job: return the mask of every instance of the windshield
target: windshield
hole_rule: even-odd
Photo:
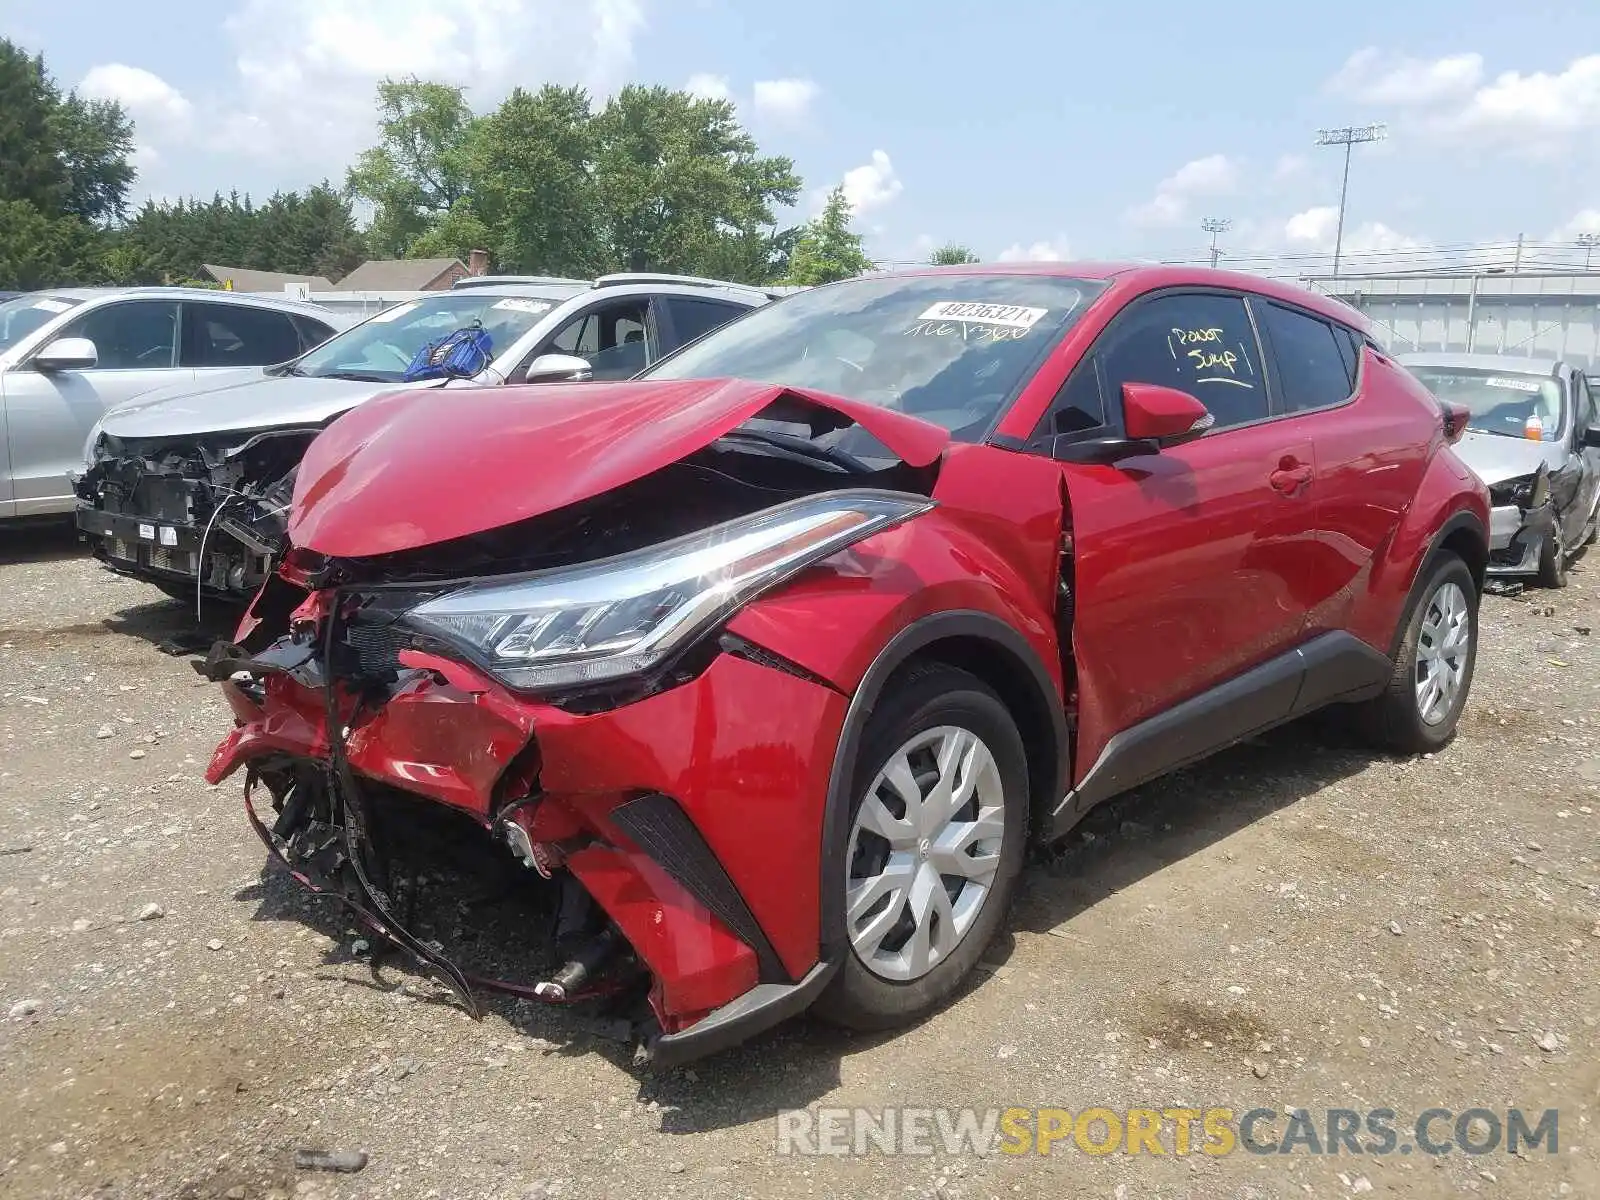
[[[468,290],[397,304],[313,349],[290,365],[290,373],[324,377],[347,376],[382,382],[400,381],[418,351],[431,342],[480,321],[491,342],[491,357],[501,354],[561,301],[529,295],[503,296]]]
[[[1566,413],[1563,385],[1549,375],[1477,369],[1412,366],[1412,373],[1439,399],[1461,405],[1470,411],[1469,430],[1532,440],[1553,441],[1559,438]]]
[[[29,294],[0,304],[0,352],[8,350],[51,320],[82,302],[76,299],[36,294]]]
[[[906,413],[943,426],[959,441],[982,438],[1059,335],[1078,318],[1104,283],[1067,278],[1023,275],[947,274],[854,280],[793,294],[713,332],[643,374],[656,380],[731,377],[797,388],[814,389]]]

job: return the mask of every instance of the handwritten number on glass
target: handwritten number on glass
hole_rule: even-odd
[[[965,341],[978,344],[1020,340],[1028,333],[1028,329],[984,324],[931,320],[917,323],[905,331],[905,336],[958,337]]]

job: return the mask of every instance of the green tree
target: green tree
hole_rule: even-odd
[[[36,206],[23,200],[0,200],[0,287],[27,290],[70,284],[94,284],[106,281],[106,270],[101,260],[104,247],[100,232],[74,217],[49,217]]]
[[[364,152],[347,174],[346,193],[373,205],[374,215],[367,237],[374,252],[383,256],[404,256],[412,242],[435,226],[471,189],[471,141],[476,118],[466,103],[462,88],[412,79],[387,79],[378,85],[380,143]]]
[[[972,264],[980,261],[977,255],[968,247],[959,243],[950,242],[935,249],[929,259],[930,265],[938,266]]]
[[[109,271],[101,258],[109,243],[103,228],[123,213],[134,170],[129,160],[132,148],[132,127],[121,107],[103,101],[87,101],[70,92],[63,95],[50,76],[41,57],[29,55],[9,40],[0,39],[0,230],[0,287],[30,287],[104,281]]]
[[[852,210],[841,185],[832,191],[821,214],[803,228],[791,258],[788,282],[799,285],[816,285],[854,277],[870,269],[873,263],[863,253],[861,237],[851,229]]]
[[[758,156],[755,140],[736,121],[732,104],[658,87],[629,86],[613,97],[594,120],[594,166],[605,259],[616,269],[696,272],[720,256],[745,279],[760,272],[760,256],[748,253],[774,230],[774,204],[793,204],[801,185],[789,158]],[[743,261],[726,255],[726,242],[744,240],[748,251]]]
[[[304,192],[276,193],[259,207],[246,194],[214,195],[211,201],[181,200],[171,203],[147,203],[116,233],[116,244],[107,262],[108,275],[120,282],[172,283],[202,277],[205,263],[339,278],[363,260],[365,250],[347,198],[326,181]]]
[[[478,121],[470,147],[474,186],[472,214],[486,230],[475,244],[489,249],[500,270],[586,276],[598,273],[604,265],[597,190],[590,166],[595,137],[589,97],[582,88],[548,85],[533,93],[517,88],[497,110]]]
[[[55,153],[50,131],[59,97],[40,56],[31,57],[9,40],[0,39],[0,201],[28,202],[40,213],[55,215],[61,211],[61,200],[66,188],[66,169]]]

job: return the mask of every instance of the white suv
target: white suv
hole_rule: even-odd
[[[170,389],[106,413],[89,434],[77,487],[79,525],[97,556],[113,570],[147,579],[175,595],[219,594],[248,599],[270,572],[279,549],[293,475],[306,446],[331,420],[368,399],[385,392],[590,378],[626,379],[678,347],[774,298],[762,290],[719,281],[658,274],[619,274],[594,280],[474,281],[467,286],[417,296],[379,312],[308,352],[275,367],[241,372],[208,389]],[[419,375],[412,365],[421,350],[452,334],[468,331],[488,337],[488,360],[469,375]],[[440,396],[442,418],[447,419],[448,397]]]

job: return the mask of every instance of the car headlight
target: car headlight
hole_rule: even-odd
[[[95,465],[97,461],[96,451],[97,445],[102,435],[104,422],[102,418],[94,423],[91,427],[83,447],[83,464],[86,469]]]
[[[473,584],[422,603],[403,617],[409,628],[452,642],[509,686],[523,690],[555,689],[605,682],[651,670],[684,649],[750,599],[842,549],[937,506],[925,496],[865,489],[833,492],[799,499],[647,548],[587,564]]]

